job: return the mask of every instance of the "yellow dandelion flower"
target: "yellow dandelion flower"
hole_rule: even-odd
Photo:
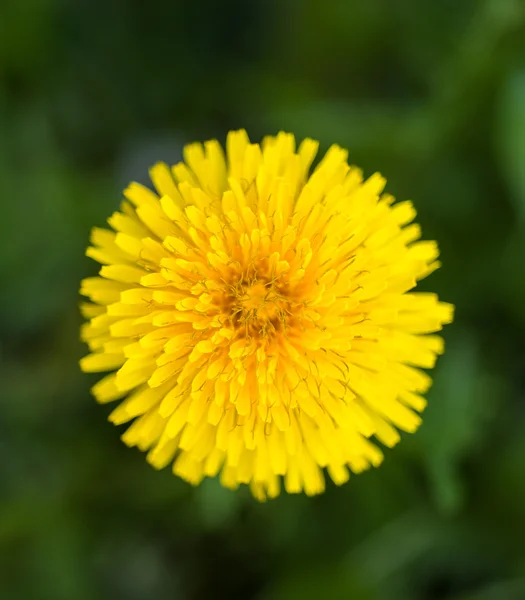
[[[248,483],[257,499],[279,495],[281,475],[287,492],[314,494],[324,491],[324,467],[337,485],[383,459],[372,438],[391,448],[399,439],[398,430],[416,431],[431,379],[421,368],[432,368],[443,347],[442,338],[431,334],[452,320],[453,308],[430,293],[410,293],[418,281],[439,267],[437,243],[419,240],[421,234],[411,202],[394,203],[394,198],[382,192],[386,181],[377,173],[364,181],[360,170],[347,164],[347,152],[334,144],[309,175],[319,143],[306,138],[296,151],[294,135],[282,133],[251,145],[245,130],[227,136],[226,157],[217,140],[186,146],[183,162],[171,167],[159,162],[150,172],[156,193],[134,182],[125,191],[121,209],[107,220],[113,231],[95,228],[86,254],[102,264],[100,276],[83,280],[80,292],[92,301],[81,306],[88,321],[82,328],[82,337],[92,352],[80,361],[85,372],[114,371],[92,387],[95,398],[103,403],[125,398],[108,417],[116,424],[134,421],[121,438],[127,444],[148,452],[147,459],[157,469],[173,463],[173,472],[193,484],[220,473],[222,485],[232,488]]]

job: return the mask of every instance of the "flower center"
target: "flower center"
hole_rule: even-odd
[[[249,283],[241,281],[231,288],[232,292],[226,304],[232,324],[242,332],[244,331],[247,337],[260,338],[271,336],[285,328],[290,314],[289,301],[273,283],[258,279]]]
[[[253,313],[268,316],[270,310],[271,312],[275,312],[275,307],[272,301],[272,290],[261,283],[255,283],[257,284],[245,288],[244,295],[241,300],[244,310]]]

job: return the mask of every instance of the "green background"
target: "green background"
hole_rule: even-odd
[[[0,11],[0,598],[19,600],[190,599],[525,600],[525,92],[525,4],[519,0],[302,0],[146,1],[132,0],[1,0]],[[350,149],[350,162],[387,175],[390,193],[415,202],[426,239],[439,240],[444,267],[422,285],[457,305],[456,322],[446,330],[447,351],[438,366],[422,428],[387,454],[384,465],[314,499],[286,495],[261,505],[244,492],[226,492],[213,479],[194,489],[169,473],[151,470],[139,451],[127,449],[119,440],[119,431],[105,420],[112,407],[96,405],[88,391],[96,377],[80,374],[77,360],[87,351],[78,340],[78,280],[95,273],[98,267],[83,256],[91,225],[101,225],[119,203],[121,190],[130,179],[146,180],[147,167],[158,159],[177,162],[184,142],[217,137],[223,142],[228,128],[247,127],[253,140],[282,129],[320,139],[324,150],[334,141]]]

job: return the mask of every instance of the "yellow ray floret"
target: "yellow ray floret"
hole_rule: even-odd
[[[383,191],[385,180],[377,173],[364,181],[359,170],[348,165],[346,151],[333,145],[310,175],[318,144],[307,138],[296,151],[294,135],[282,133],[253,145],[244,130],[229,133],[225,153],[216,141],[186,146],[183,164],[156,164],[150,172],[156,193],[134,182],[125,190],[122,208],[108,220],[113,231],[94,228],[87,254],[103,265],[99,277],[84,279],[80,292],[92,301],[81,306],[87,321],[81,335],[92,352],[80,361],[86,372],[113,371],[92,388],[99,403],[123,399],[109,417],[116,425],[133,421],[123,436],[124,443],[148,451],[147,460],[157,469],[172,463],[174,473],[194,484],[220,473],[222,483],[231,489],[246,483],[258,499],[277,496],[282,478],[287,492],[321,493],[324,488],[324,468],[336,484],[343,484],[350,475],[380,464],[383,455],[371,438],[391,447],[399,440],[398,430],[416,431],[431,379],[421,368],[432,368],[444,345],[441,338],[433,334],[452,320],[453,307],[429,293],[411,293],[417,282],[439,266],[436,242],[421,241],[411,202],[397,202]]]

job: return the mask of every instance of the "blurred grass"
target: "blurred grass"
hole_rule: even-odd
[[[525,598],[525,406],[523,368],[525,358],[525,4],[520,0],[448,0],[433,2],[371,0],[364,2],[297,0],[211,3],[161,2],[152,10],[143,2],[36,0],[4,0],[0,5],[0,266],[0,449],[0,597],[32,600],[203,598],[407,600],[520,600]],[[444,267],[422,286],[457,304],[457,322],[446,333],[448,351],[438,365],[422,429],[389,453],[381,469],[365,473],[315,499],[285,496],[261,506],[242,491],[233,495],[211,480],[194,490],[167,472],[153,472],[139,452],[126,449],[105,419],[110,409],[96,405],[87,393],[92,379],[78,372],[77,361],[84,351],[78,339],[78,281],[97,270],[82,254],[92,225],[101,225],[119,203],[120,189],[131,176],[143,180],[148,166],[157,159],[175,161],[185,141],[224,135],[229,128],[244,126],[255,139],[280,129],[348,146],[352,163],[386,174],[392,194],[414,199],[426,237],[440,241]]]

